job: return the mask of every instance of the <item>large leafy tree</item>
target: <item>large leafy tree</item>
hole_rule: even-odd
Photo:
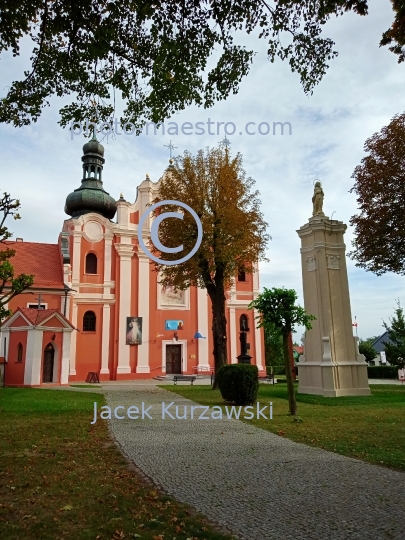
[[[390,325],[384,322],[384,327],[389,333],[390,342],[383,342],[385,346],[386,357],[389,363],[395,366],[402,368],[405,366],[405,319],[403,309],[400,304],[398,299],[395,314],[390,320]]]
[[[400,63],[405,61],[405,4],[403,0],[391,0],[392,5],[395,13],[395,18],[391,27],[383,35],[379,46],[389,45],[389,50],[398,56],[398,62]]]
[[[360,213],[351,218],[350,223],[354,228],[355,237],[353,243],[354,250],[349,253],[350,257],[357,261],[356,265],[379,275],[389,271],[405,275],[405,222],[404,218],[405,198],[405,113],[394,116],[389,125],[385,127],[366,141],[364,148],[368,155],[363,158],[360,165],[356,167],[352,176],[355,180],[355,185],[350,191],[356,194]]]
[[[197,214],[202,224],[203,234],[202,242],[197,252],[189,260],[177,265],[170,265],[155,263],[155,269],[160,272],[160,281],[164,287],[171,286],[181,290],[194,286],[206,289],[212,305],[212,319],[213,351],[216,373],[227,361],[227,335],[226,300],[227,292],[239,271],[250,273],[254,272],[256,263],[260,260],[265,260],[264,253],[270,237],[266,232],[267,225],[260,210],[260,201],[258,191],[251,191],[255,180],[247,178],[242,166],[242,156],[238,154],[232,158],[228,149],[221,144],[216,148],[199,151],[195,157],[187,152],[177,158],[161,180],[159,188],[159,200],[179,200],[191,207]],[[179,260],[190,253],[196,244],[198,234],[196,222],[190,213],[171,204],[166,204],[157,209],[154,213],[179,211],[184,213],[184,219],[164,219],[159,226],[158,233],[160,242],[169,249],[183,245],[183,250],[177,253],[163,253],[160,258],[169,261]],[[156,247],[151,246],[153,253],[158,254]]]
[[[11,315],[11,311],[4,306],[14,297],[20,294],[27,289],[33,284],[33,275],[22,274],[15,276],[13,265],[11,264],[10,260],[15,254],[15,250],[9,247],[11,243],[6,243],[12,236],[5,224],[6,219],[11,215],[16,219],[20,219],[20,215],[18,211],[20,207],[20,201],[17,199],[12,199],[9,193],[3,193],[0,203],[0,324],[7,316]]]
[[[249,309],[255,309],[259,312],[258,321],[258,327],[265,327],[268,325],[274,325],[281,332],[283,340],[283,353],[289,399],[289,408],[290,414],[297,415],[297,407],[291,366],[290,362],[289,339],[290,332],[294,332],[295,325],[303,326],[308,330],[312,328],[311,321],[316,318],[312,315],[308,315],[302,307],[296,304],[297,294],[295,290],[282,288],[274,288],[270,289],[264,288],[263,292],[250,304]]]
[[[322,27],[329,18],[351,10],[365,16],[368,10],[367,0],[277,0],[270,3],[263,0],[162,0],[82,0],[73,2],[69,0],[0,0],[0,52],[11,50],[14,56],[19,56],[22,39],[31,40],[32,50],[29,68],[22,79],[13,82],[0,103],[0,121],[20,126],[36,121],[52,96],[74,96],[71,104],[61,108],[61,124],[66,125],[71,121],[106,121],[114,114],[115,90],[127,102],[122,121],[130,121],[140,129],[146,119],[158,123],[192,103],[207,107],[237,91],[242,78],[248,74],[255,53],[244,45],[246,35],[253,33],[267,42],[269,60],[273,62],[277,58],[288,61],[292,70],[298,72],[304,91],[309,94],[325,73],[329,62],[337,54],[333,49],[333,40],[322,36]],[[400,0],[392,0],[397,19],[392,28],[385,33],[383,41],[403,60],[403,7]]]

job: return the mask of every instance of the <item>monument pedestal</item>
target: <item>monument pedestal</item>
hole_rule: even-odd
[[[344,241],[343,236],[347,226],[342,222],[330,219],[323,215],[316,215],[297,231],[301,239],[302,270],[305,312],[315,316],[316,320],[311,322],[313,328],[305,333],[304,354],[298,363],[299,373],[299,393],[315,394],[330,397],[353,395],[371,395],[368,383],[367,366],[364,356],[358,352],[358,338],[353,335]]]

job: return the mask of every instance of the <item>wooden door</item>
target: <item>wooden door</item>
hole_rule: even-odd
[[[166,345],[166,374],[181,374],[181,345],[176,344],[172,345]]]
[[[54,360],[54,349],[52,345],[48,344],[44,351],[43,368],[43,374],[42,383],[48,383],[53,382]]]

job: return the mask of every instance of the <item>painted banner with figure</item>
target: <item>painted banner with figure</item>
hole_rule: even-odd
[[[131,345],[138,345],[142,344],[142,317],[127,317],[126,341],[126,344]]]

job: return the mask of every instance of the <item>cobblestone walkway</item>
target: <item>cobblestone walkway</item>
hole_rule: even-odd
[[[180,410],[195,403],[154,386],[122,387],[103,387],[109,407],[152,404],[151,420],[111,420],[111,428],[116,438],[127,454],[142,471],[176,499],[189,504],[206,515],[210,519],[226,527],[242,540],[399,540],[405,538],[405,474],[295,443],[236,420],[161,420],[161,403],[176,402]]]

